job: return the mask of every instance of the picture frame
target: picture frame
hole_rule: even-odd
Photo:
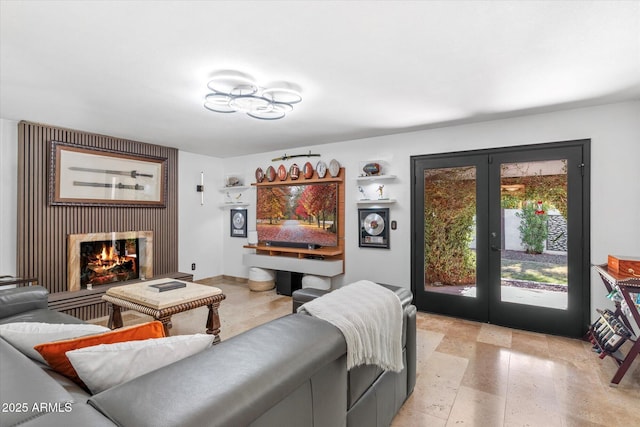
[[[230,209],[230,237],[247,237],[247,209]]]
[[[390,249],[389,234],[390,224],[388,208],[358,208],[359,239],[359,247]]]
[[[167,193],[167,158],[146,156],[84,146],[56,141],[52,141],[50,149],[49,178],[49,205],[103,206],[122,207],[166,207]]]

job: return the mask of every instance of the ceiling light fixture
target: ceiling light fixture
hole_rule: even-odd
[[[293,105],[302,101],[301,94],[288,83],[273,84],[268,87],[261,87],[250,77],[239,72],[230,71],[216,73],[206,86],[212,91],[205,96],[204,108],[214,112],[223,113],[245,112],[250,117],[263,120],[275,120],[283,118],[289,112],[293,110]]]

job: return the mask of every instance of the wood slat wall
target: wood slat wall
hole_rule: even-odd
[[[153,268],[154,274],[176,272],[178,268],[178,207],[177,203],[178,181],[178,149],[23,121],[19,125],[18,164],[18,175],[17,274],[21,277],[34,277],[52,293],[67,291],[67,236],[71,234],[120,231],[154,231],[154,253]],[[167,208],[133,207],[49,206],[48,201],[48,177],[51,140],[135,154],[168,158]]]

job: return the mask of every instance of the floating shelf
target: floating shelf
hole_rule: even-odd
[[[247,202],[243,202],[239,203],[224,203],[219,206],[222,209],[228,208],[245,207],[251,205]]]
[[[249,186],[229,186],[227,187],[223,187],[219,188],[219,191],[222,192],[233,190],[244,190],[252,188]]]
[[[361,199],[357,201],[357,204],[362,205],[368,205],[389,204],[393,204],[397,202],[397,200],[395,199],[385,199],[381,200],[373,199]]]
[[[360,176],[355,179],[359,182],[369,182],[385,180],[390,180],[395,179],[398,177],[395,175],[374,175],[370,176]]]

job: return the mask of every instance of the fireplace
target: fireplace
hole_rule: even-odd
[[[82,289],[92,289],[96,286],[137,279],[152,278],[153,233],[149,231],[125,232],[77,234],[68,236],[68,291],[76,291]]]
[[[121,239],[115,240],[80,242],[80,282],[81,288],[90,288],[97,285],[136,279],[139,277],[139,270],[137,260],[139,239]]]

